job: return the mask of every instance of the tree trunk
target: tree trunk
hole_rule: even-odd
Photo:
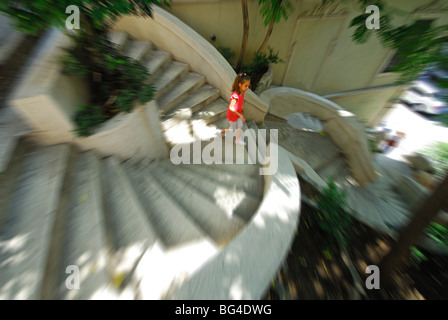
[[[243,22],[243,34],[242,43],[239,56],[237,62],[236,69],[237,73],[239,73],[242,66],[242,63],[245,55],[249,30],[249,24],[248,11],[247,0],[242,0],[242,4]]]
[[[274,27],[274,22],[275,16],[273,15],[269,25],[269,27],[265,37],[260,47],[257,52],[257,54],[260,54],[263,50],[267,44],[268,41],[270,37]]]
[[[397,241],[390,251],[381,261],[378,266],[381,272],[381,284],[385,286],[391,286],[393,273],[409,255],[410,251],[410,247],[418,243],[429,223],[433,220],[440,210],[448,204],[448,173],[443,182],[438,187],[434,193],[423,203],[415,213],[413,218],[400,235]]]

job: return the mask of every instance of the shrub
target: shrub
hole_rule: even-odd
[[[90,135],[93,133],[93,129],[105,121],[105,118],[102,107],[97,105],[91,106],[83,105],[79,105],[73,119],[77,126],[75,132],[78,136],[85,137]]]
[[[438,177],[443,178],[448,170],[448,143],[444,142],[436,142],[419,151],[421,153],[428,157],[434,169],[435,173]]]
[[[438,121],[443,125],[447,127],[448,127],[448,113],[443,114],[435,117],[433,118]]]
[[[62,58],[63,72],[77,76],[89,81],[89,85],[91,93],[90,102],[91,107],[80,105],[73,119],[78,127],[76,131],[78,135],[85,136],[90,135],[95,127],[111,118],[120,112],[131,112],[134,104],[137,103],[143,104],[151,100],[154,95],[154,88],[145,82],[149,75],[148,70],[138,61],[122,55],[118,51],[114,44],[104,38],[100,38],[93,49],[98,58],[93,60],[96,63],[89,63],[90,60],[85,57],[86,51],[78,45],[71,47],[65,48],[66,53]]]
[[[348,212],[348,208],[346,200],[346,194],[340,191],[336,185],[332,177],[329,177],[327,187],[323,188],[322,192],[318,199],[317,203],[319,211],[322,214],[319,223],[320,228],[329,235],[329,237],[338,243],[343,247],[347,247],[350,236],[349,231],[350,227],[352,224],[352,219]]]
[[[427,235],[434,240],[439,243],[443,245],[448,247],[448,229],[447,227],[442,225],[435,222],[431,222],[427,228],[426,231]]]
[[[267,72],[270,63],[272,64],[283,63],[284,61],[278,56],[278,52],[274,53],[272,48],[269,47],[269,54],[263,53],[265,52],[256,53],[252,64],[243,67],[246,73],[250,74],[251,80],[251,88],[254,92],[263,74]]]
[[[227,47],[218,46],[217,49],[226,60],[230,63],[230,61],[236,54],[231,48]]]

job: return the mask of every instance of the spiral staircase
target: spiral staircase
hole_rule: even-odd
[[[264,179],[259,173],[260,163],[248,164],[254,155],[222,137],[223,147],[243,153],[246,165],[212,164],[175,165],[168,159],[157,161],[136,161],[131,158],[124,161],[114,156],[102,157],[93,150],[82,151],[75,144],[67,143],[48,146],[41,145],[33,137],[33,132],[7,104],[1,108],[0,145],[0,299],[161,299],[173,297],[173,291],[204,265],[210,262],[246,228],[259,208],[265,192]],[[174,61],[169,52],[158,50],[151,42],[134,40],[124,33],[111,33],[110,38],[127,56],[140,60],[150,71],[148,82],[154,86],[166,143],[171,146],[177,143],[192,143],[200,137],[217,138],[217,128],[223,126],[227,102],[219,97],[219,90],[206,83],[205,76],[190,71],[187,64]],[[250,139],[258,140],[251,130]],[[207,140],[203,140],[202,149],[207,145]]]

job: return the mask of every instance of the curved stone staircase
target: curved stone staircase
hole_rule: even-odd
[[[203,165],[174,165],[168,160],[144,164],[134,163],[130,160],[123,162],[114,157],[100,159],[93,151],[81,152],[69,144],[41,147],[26,138],[20,138],[1,177],[0,262],[0,298],[5,299],[46,299],[139,298],[140,290],[152,290],[150,294],[146,292],[145,297],[160,298],[178,276],[185,277],[214,255],[241,231],[259,206],[263,195],[263,181],[257,170],[259,166]],[[155,268],[163,271],[165,279],[155,277],[157,284],[150,288],[139,288],[138,284],[141,274],[151,272]],[[72,265],[79,267],[82,285],[79,290],[67,290],[66,283],[69,274],[65,270]],[[135,270],[143,256],[157,265],[144,270]]]
[[[243,230],[259,207],[263,198],[264,180],[259,173],[259,162],[256,154],[241,149],[246,164],[239,165],[223,164],[173,165],[169,159],[155,162],[143,161],[139,163],[131,159],[123,161],[114,156],[101,158],[92,150],[83,152],[74,145],[68,143],[44,147],[27,135],[31,130],[16,130],[21,119],[11,122],[4,121],[1,127],[2,141],[0,148],[0,299],[163,299],[174,283],[179,285],[204,264],[215,256]],[[189,71],[188,65],[171,60],[169,53],[157,50],[151,43],[129,39],[122,33],[113,33],[111,38],[126,55],[141,60],[149,68],[151,75],[149,81],[156,87],[156,96],[167,143],[192,142],[208,128],[208,137],[216,137],[216,130],[223,122],[228,103],[219,98],[219,91],[207,84],[204,76]],[[231,145],[236,152],[239,146],[223,139],[223,148]],[[248,139],[258,140],[251,130]],[[201,150],[208,144],[205,139],[201,144]],[[80,287],[76,289],[78,270]]]
[[[375,158],[374,163],[375,169],[381,174],[378,180],[362,187],[353,178],[342,152],[323,132],[325,124],[317,118],[301,113],[296,113],[285,117],[285,122],[266,121],[265,124],[270,128],[277,128],[280,133],[279,144],[291,152],[292,156],[304,161],[309,167],[309,171],[303,171],[301,177],[318,189],[326,185],[331,177],[339,188],[346,193],[347,204],[351,208],[351,212],[357,219],[382,232],[396,234],[392,226],[402,226],[409,221],[409,208],[407,204],[393,188],[393,182],[392,177],[398,175],[410,175],[411,169],[404,164],[396,163],[384,163],[384,159]],[[395,175],[385,170],[388,165],[390,170],[395,171]],[[312,200],[302,196],[306,200],[313,205]],[[389,176],[389,179],[385,180],[383,176]],[[379,194],[384,195],[379,198]]]
[[[110,40],[118,46],[123,54],[140,61],[148,70],[150,74],[148,81],[155,89],[155,98],[158,104],[161,123],[166,141],[170,145],[193,142],[196,138],[212,138],[217,131],[204,129],[208,125],[224,117],[228,106],[228,102],[220,97],[220,90],[207,83],[206,76],[190,71],[188,64],[173,60],[171,53],[158,49],[149,41],[138,40],[132,39],[126,32],[110,32]]]

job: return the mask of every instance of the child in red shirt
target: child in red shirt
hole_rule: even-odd
[[[227,112],[227,119],[229,122],[229,128],[221,131],[221,134],[225,134],[226,131],[230,129],[235,130],[236,128],[236,138],[235,143],[244,145],[245,143],[242,141],[240,139],[243,124],[246,120],[243,115],[244,111],[243,107],[244,99],[244,94],[248,89],[250,85],[250,77],[245,73],[243,74],[238,74],[234,81],[232,88],[232,93],[230,99],[230,103]]]

